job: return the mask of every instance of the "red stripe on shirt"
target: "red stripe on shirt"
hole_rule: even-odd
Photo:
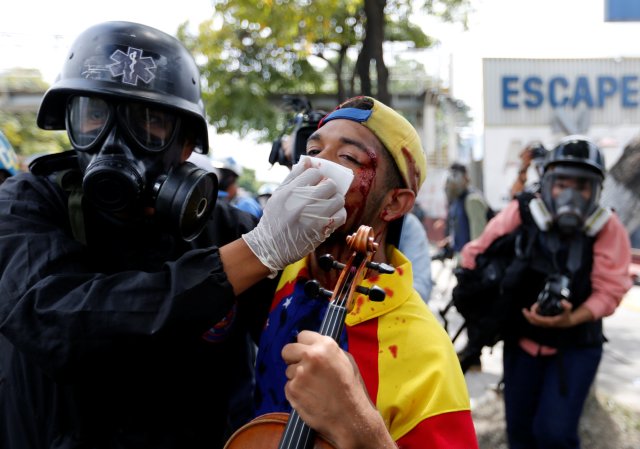
[[[379,380],[378,359],[379,348],[378,345],[378,319],[371,319],[355,326],[347,326],[348,351],[353,357],[359,369],[370,397],[374,404],[377,403],[378,384]]]
[[[272,312],[281,301],[286,297],[292,295],[295,287],[296,283],[300,277],[308,277],[308,271],[306,267],[303,267],[295,276],[294,278],[287,282],[280,288],[274,293],[274,297],[271,304],[270,312]]]
[[[396,442],[399,449],[437,448],[440,449],[478,449],[477,439],[470,411],[466,410],[446,413],[434,416],[424,420],[417,425],[407,434],[402,437]]]

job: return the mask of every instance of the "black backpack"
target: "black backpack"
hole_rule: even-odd
[[[512,266],[516,257],[515,252],[515,242],[519,235],[516,231],[496,239],[485,251],[476,257],[476,267],[472,269],[458,268],[454,271],[457,279],[457,285],[453,288],[451,303],[463,317],[464,321],[463,328],[467,328],[468,341],[466,345],[458,354],[463,372],[480,356],[483,346],[491,347],[504,338],[505,325],[509,316],[509,305],[502,293],[501,286],[508,269]]]
[[[453,337],[454,342],[464,328],[467,329],[468,342],[458,355],[464,373],[480,356],[483,346],[491,347],[503,339],[508,329],[509,318],[513,316],[515,305],[508,302],[502,291],[503,282],[512,282],[528,266],[531,253],[531,247],[537,235],[537,228],[523,212],[534,195],[528,193],[519,195],[520,215],[523,223],[519,228],[493,241],[487,249],[476,257],[476,265],[474,269],[457,268],[453,271],[458,281],[452,292],[452,298],[446,309],[453,305],[463,318],[465,322]],[[496,215],[490,207],[487,214]]]

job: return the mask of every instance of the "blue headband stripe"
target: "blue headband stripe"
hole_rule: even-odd
[[[372,110],[367,110],[355,108],[344,108],[335,110],[325,117],[322,121],[325,123],[335,119],[345,119],[353,121],[360,123],[367,121],[370,117],[373,112]]]

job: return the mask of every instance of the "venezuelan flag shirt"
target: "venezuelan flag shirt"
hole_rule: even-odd
[[[353,310],[347,315],[345,329],[339,341],[340,346],[351,354],[357,363],[370,397],[381,414],[391,435],[401,449],[425,448],[452,449],[473,449],[478,447],[470,411],[470,405],[466,384],[450,338],[417,293],[413,288],[411,263],[394,247],[389,261],[396,269],[394,274],[375,274],[360,284],[367,288],[376,285],[386,290],[386,297],[383,302],[373,302],[363,295],[357,294]],[[307,258],[287,267],[280,278],[266,326],[261,336],[256,365],[256,410],[258,416],[270,412],[291,412],[284,393],[286,365],[281,356],[281,350],[287,343],[295,341],[297,334],[303,330],[318,331],[329,302],[324,298],[309,298],[303,289],[308,277]]]

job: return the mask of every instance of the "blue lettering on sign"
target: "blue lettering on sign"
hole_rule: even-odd
[[[543,81],[540,77],[530,77],[525,80],[523,84],[524,91],[526,95],[525,104],[528,108],[535,108],[540,107],[544,99],[541,89]]]
[[[518,81],[518,77],[502,77],[502,87],[503,95],[502,93],[503,103],[503,108],[508,109],[517,109],[518,107],[517,102],[512,102],[511,99],[512,96],[517,96],[518,92],[516,88],[511,86],[515,86]]]
[[[638,92],[637,84],[638,80],[638,76],[624,76],[622,79],[622,103],[623,107],[628,108],[632,108],[638,106],[637,96]]]
[[[583,76],[579,76],[576,81],[575,93],[573,99],[572,106],[575,108],[581,104],[579,103],[584,103],[587,108],[593,108],[593,101],[589,87],[589,83],[587,78]]]
[[[597,81],[598,85],[597,89],[598,95],[597,107],[602,108],[604,105],[607,98],[614,96],[614,95],[618,88],[617,81],[614,77],[608,76],[598,77]]]
[[[568,98],[560,92],[564,92],[568,86],[568,82],[565,78],[561,77],[555,77],[550,80],[549,85],[549,97],[551,105],[555,108],[565,106],[568,102]]]
[[[640,104],[640,88],[638,75],[628,75],[617,77],[609,75],[604,75],[593,77],[582,75],[577,76],[573,79],[560,75],[555,76],[545,79],[539,76],[520,77],[515,75],[506,75],[501,77],[502,103],[502,109],[516,110],[523,107],[534,109],[543,107],[545,103],[553,108],[571,107],[572,108],[585,107],[589,109],[604,107],[618,101],[620,106],[624,108],[638,108]]]

